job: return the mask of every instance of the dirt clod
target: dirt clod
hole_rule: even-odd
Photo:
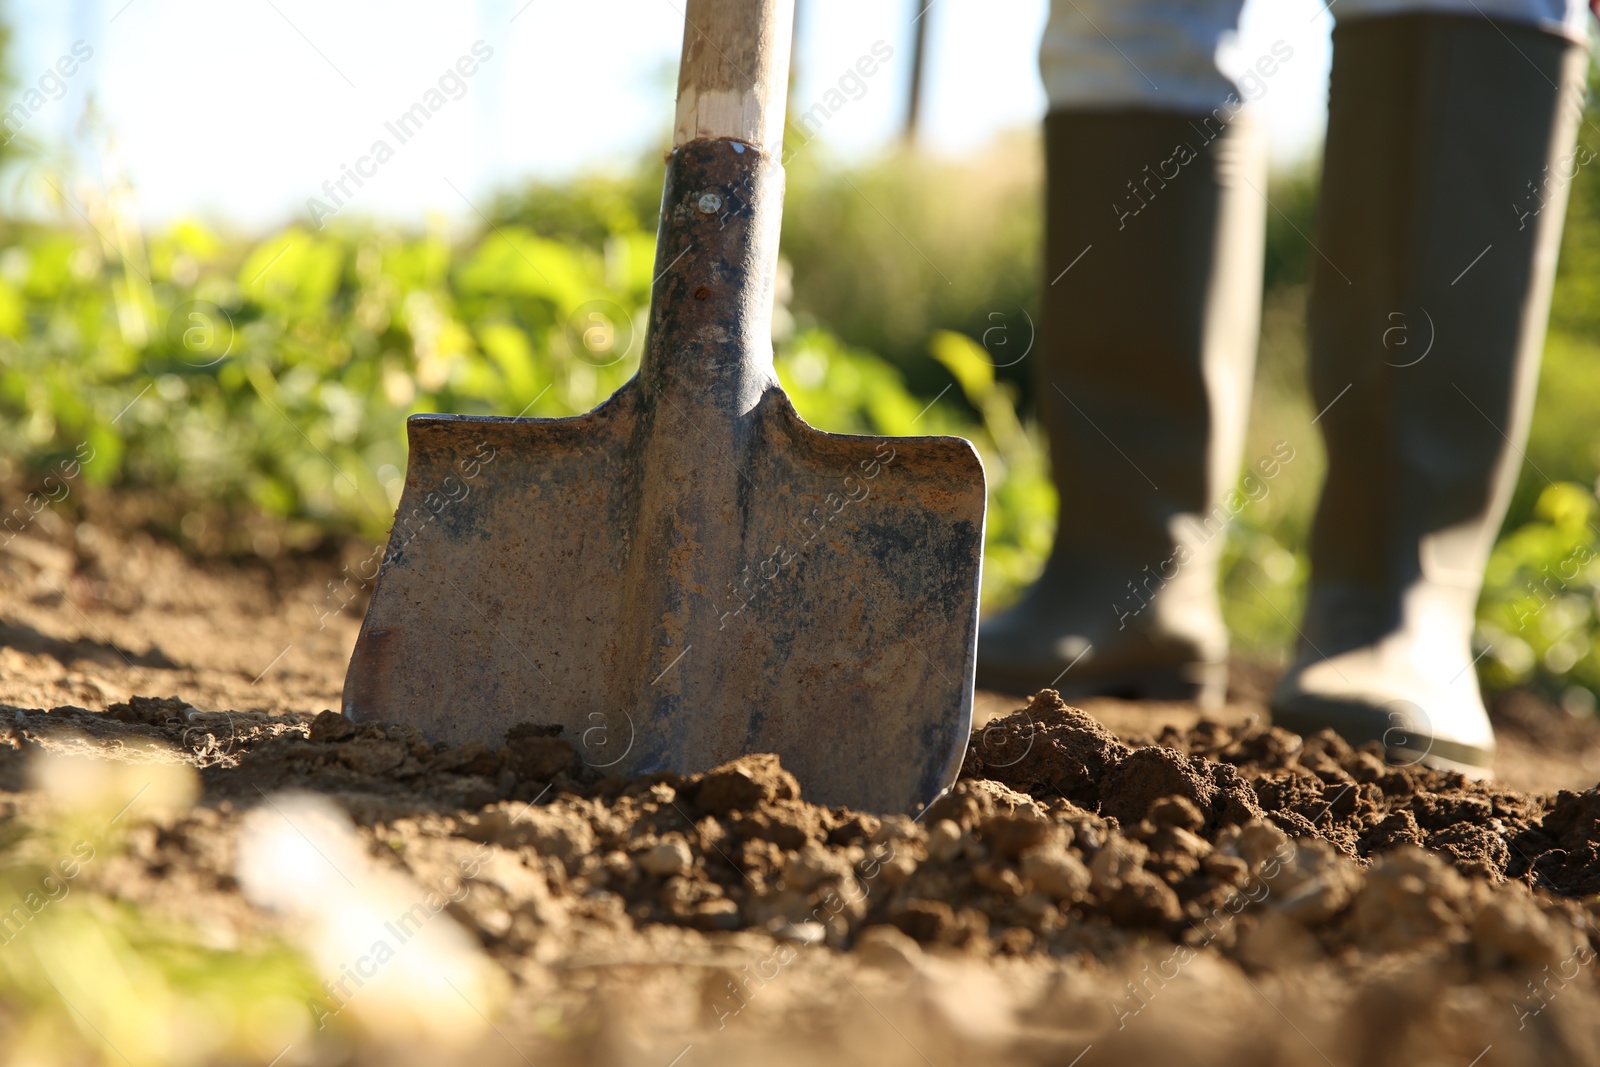
[[[792,774],[782,769],[776,756],[769,754],[761,754],[741,758],[707,773],[700,781],[693,799],[702,812],[715,815],[739,811],[749,811],[776,800],[795,800],[800,796],[799,784]]]

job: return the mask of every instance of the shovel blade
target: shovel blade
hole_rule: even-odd
[[[698,772],[750,752],[776,752],[812,801],[884,813],[920,811],[954,781],[970,731],[984,506],[982,466],[969,443],[956,438],[879,438],[821,433],[803,422],[774,383],[722,444],[712,445],[689,412],[650,403],[635,379],[602,407],[580,418],[553,420],[444,416],[413,416],[409,470],[394,529],[346,681],[343,706],[352,718],[409,722],[437,741],[498,743],[516,723],[560,724],[587,764],[615,773]]]

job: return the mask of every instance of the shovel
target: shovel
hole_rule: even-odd
[[[917,813],[954,782],[970,730],[985,494],[981,463],[968,441],[945,437],[888,438],[820,433],[801,420],[774,376],[770,326],[785,174],[780,163],[793,0],[688,0],[673,149],[667,164],[646,345],[639,373],[592,413],[562,420],[421,414],[409,418],[410,463],[394,526],[344,685],[344,712],[353,719],[410,723],[434,741],[499,743],[514,724],[560,724],[585,762],[608,773],[701,772],[747,753],[776,752],[810,801],[881,813]]]

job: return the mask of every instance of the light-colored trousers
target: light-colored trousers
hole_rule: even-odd
[[[1209,111],[1229,101],[1230,93],[1246,101],[1256,94],[1254,75],[1245,73],[1237,85],[1218,69],[1215,56],[1223,35],[1236,29],[1243,0],[1052,0],[1050,16],[1040,49],[1041,72],[1051,108],[1142,108],[1178,111]],[[1427,13],[1481,17],[1527,24],[1585,43],[1589,8],[1583,0],[1334,0],[1330,9],[1338,21],[1391,15]],[[1276,42],[1273,55],[1262,57],[1268,66],[1285,58],[1283,48],[1293,49],[1293,43]]]

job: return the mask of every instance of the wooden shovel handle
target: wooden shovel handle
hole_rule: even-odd
[[[781,152],[791,45],[794,0],[687,0],[686,21],[679,79],[674,140],[675,148],[694,140],[730,138],[756,145],[775,154]]]

